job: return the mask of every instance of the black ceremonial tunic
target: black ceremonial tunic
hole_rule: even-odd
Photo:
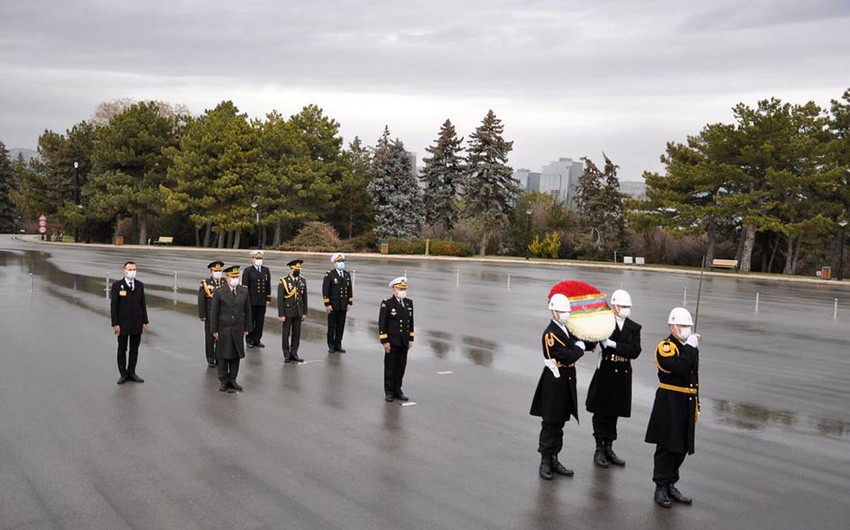
[[[694,437],[698,406],[698,373],[699,349],[679,342],[671,335],[665,340],[660,342],[655,353],[659,383],[645,438],[646,442],[659,445],[671,452],[694,454]]]
[[[609,339],[617,343],[615,348],[607,348],[603,347],[600,365],[595,372],[589,386],[586,402],[586,407],[589,412],[608,416],[629,417],[631,412],[632,394],[632,369],[630,361],[637,358],[641,352],[641,343],[640,336],[641,326],[627,317],[623,323],[622,330],[617,326]]]
[[[560,377],[556,378],[548,367],[544,367],[533,398],[530,414],[541,417],[544,422],[567,422],[572,415],[578,422],[578,416],[575,362],[584,355],[584,350],[575,344],[575,340],[552,320],[542,335],[543,358],[557,360]]]

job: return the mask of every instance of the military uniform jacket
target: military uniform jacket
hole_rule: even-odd
[[[211,277],[201,281],[198,293],[198,302],[197,302],[199,318],[202,320],[206,320],[208,318],[213,297],[214,292],[223,285],[225,284],[225,279],[215,279]]]
[[[114,282],[111,287],[110,297],[111,301],[111,326],[120,326],[120,335],[132,335],[141,334],[143,330],[143,325],[149,324],[144,289],[144,284],[138,280],[134,280],[134,290],[131,290],[124,277],[122,280]]]
[[[249,290],[250,305],[255,306],[260,306],[264,305],[271,300],[271,280],[270,269],[263,265],[260,272],[253,264],[243,269],[242,284]]]
[[[560,377],[556,379],[548,367],[544,367],[533,398],[530,415],[542,417],[545,422],[567,422],[572,415],[578,422],[578,415],[575,362],[584,355],[584,350],[575,344],[576,340],[552,320],[542,335],[543,358],[557,360]]]
[[[594,374],[588,389],[586,407],[589,412],[612,416],[629,417],[631,412],[632,392],[632,373],[631,360],[637,358],[641,352],[640,325],[627,318],[623,322],[622,330],[617,326],[609,339],[617,343],[615,348],[603,348],[601,353],[602,357],[600,364]]]
[[[409,342],[414,341],[414,318],[413,301],[408,298],[400,300],[394,296],[382,301],[380,309],[378,322],[379,330],[379,339],[382,344],[389,343],[394,346],[407,347]]]
[[[659,387],[656,391],[656,395],[647,430],[645,441],[660,445],[671,452],[692,454],[694,450],[694,433],[698,410],[698,370],[699,354],[698,349],[680,342],[671,335],[665,340],[660,342],[655,353],[655,358],[658,369]]]
[[[330,270],[325,275],[322,288],[323,302],[324,306],[331,306],[333,310],[340,311],[346,311],[348,305],[352,305],[354,301],[353,292],[350,272],[342,271],[342,278],[337,270]]]
[[[210,333],[219,333],[216,350],[216,357],[224,359],[245,358],[244,341],[244,333],[251,330],[251,310],[248,290],[245,286],[238,285],[234,296],[229,286],[225,286],[215,291],[210,308]]]
[[[278,307],[278,316],[284,316],[288,318],[300,318],[306,314],[307,310],[307,291],[306,280],[300,276],[296,277],[286,276],[281,279],[277,289]]]

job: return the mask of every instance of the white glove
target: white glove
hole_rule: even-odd
[[[697,335],[695,334],[691,334],[686,340],[686,344],[695,348],[698,348],[699,343],[699,339]]]
[[[603,346],[607,348],[616,348],[617,343],[614,341],[609,339],[605,339],[602,343]]]
[[[579,340],[574,342],[576,346],[581,348],[583,352],[586,348],[585,344],[583,341]]]
[[[553,359],[544,359],[544,365],[551,371],[555,378],[560,378],[560,373],[556,361]]]

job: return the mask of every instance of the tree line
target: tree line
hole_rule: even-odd
[[[418,175],[411,155],[387,127],[372,147],[357,138],[344,146],[338,123],[314,104],[287,118],[274,110],[261,119],[250,119],[228,100],[196,117],[183,107],[155,101],[103,103],[90,120],[77,123],[63,134],[47,130],[39,138],[37,159],[12,161],[0,142],[0,228],[7,232],[23,218],[47,215],[53,222],[89,241],[108,241],[119,232],[144,245],[156,234],[174,235],[181,244],[235,248],[257,244],[274,248],[292,240],[304,226],[323,223],[343,236],[352,250],[375,249],[379,241],[428,237],[470,244],[482,255],[487,253],[610,261],[626,254],[646,256],[648,262],[694,266],[717,257],[736,257],[741,269],[794,274],[841,261],[850,169],[850,89],[826,110],[813,103],[793,104],[774,99],[760,101],[754,109],[742,103],[733,108],[735,122],[709,124],[683,142],[669,142],[661,158],[665,173],[644,172],[648,198],[631,200],[619,191],[618,167],[604,152],[601,167],[585,156],[573,211],[550,194],[519,191],[507,161],[514,144],[504,138],[504,125],[491,109],[467,137],[460,136],[449,119],[442,124]]]

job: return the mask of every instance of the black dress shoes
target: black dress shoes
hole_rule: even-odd
[[[122,385],[126,383],[128,381],[128,377],[125,373],[125,375],[121,375],[117,382],[118,385]]]
[[[289,358],[285,358],[284,363],[287,364],[294,363],[295,361],[293,359]]]
[[[303,363],[304,361],[304,359],[297,356],[298,355],[293,355],[291,359],[291,362],[294,363]]]
[[[668,495],[671,500],[682,504],[691,505],[693,501],[692,498],[688,497],[683,494],[672,484],[667,484],[667,491]]]
[[[400,392],[398,393],[396,393],[394,397],[399,400],[405,402],[409,401],[409,399],[404,393]]]
[[[670,508],[672,504],[666,485],[657,484],[654,495],[654,500],[657,505],[666,508]]]
[[[238,392],[242,392],[243,391],[243,387],[234,381],[233,381],[231,382],[230,383],[230,387],[234,390]]]
[[[552,472],[559,475],[564,476],[571,477],[574,475],[574,471],[566,468],[559,462],[557,455],[551,455],[550,460],[551,464],[550,464]]]
[[[346,350],[341,348],[337,348],[335,351],[338,353],[346,353]]]
[[[251,342],[246,342],[247,347],[250,348],[254,348],[254,344]]]
[[[227,384],[228,383],[221,383],[220,386],[220,391],[223,392],[227,392],[229,388]]]
[[[262,343],[258,341],[254,344],[257,347],[261,348],[265,348],[265,345]]]
[[[144,379],[134,373],[132,374],[128,374],[127,377],[129,381],[132,381],[138,383],[144,383]]]
[[[217,367],[217,362],[215,361],[209,361],[208,364],[208,368],[213,368]]]
[[[385,401],[388,402],[393,402],[393,395],[389,393],[388,392],[385,396]]]

